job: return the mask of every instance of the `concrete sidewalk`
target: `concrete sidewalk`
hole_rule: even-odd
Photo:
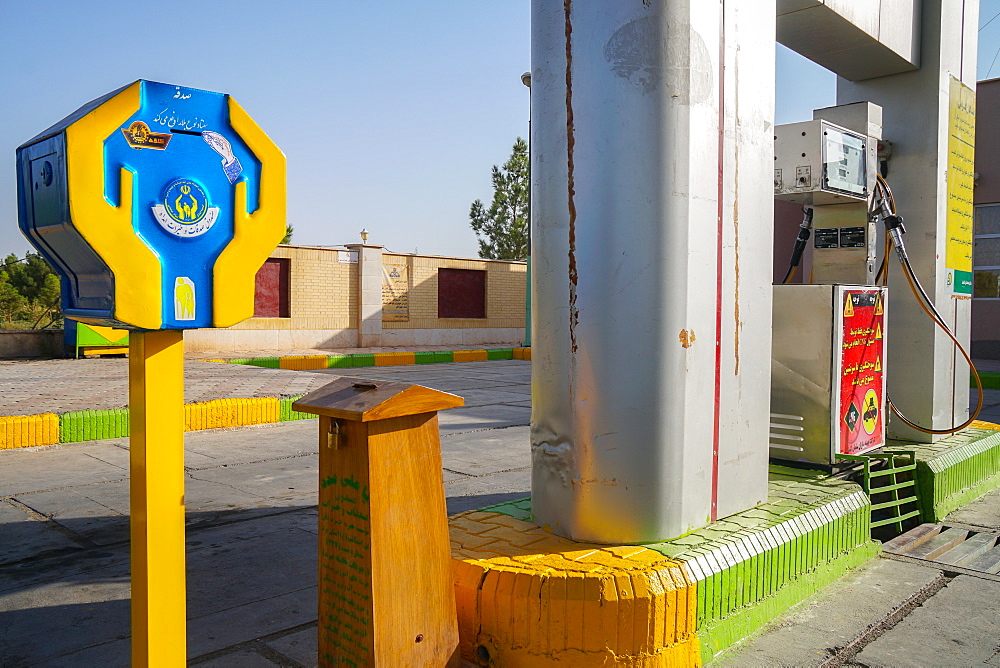
[[[287,374],[291,370],[328,371],[350,375],[375,367],[480,362],[530,359],[530,349],[514,348],[457,350],[436,348],[417,351],[382,348],[370,352],[304,356],[274,355],[252,358],[233,358],[234,364],[224,364],[222,359],[186,360],[184,418],[186,431],[267,424],[310,417],[292,410],[293,401],[325,383],[314,375]],[[0,409],[0,450],[126,437],[130,429],[128,402],[128,360],[117,358],[76,360],[12,361],[0,362],[0,395],[5,400]]]
[[[191,663],[215,666],[307,666],[316,665],[317,423],[311,420],[247,428],[193,432],[186,434],[186,483],[188,566],[188,647]],[[0,451],[0,666],[127,666],[129,658],[128,519],[128,439]],[[880,559],[829,588],[723,659],[728,665],[808,665],[830,660],[836,665],[862,660],[867,665],[969,665],[974,662],[996,662],[997,581]],[[235,378],[275,379],[298,392],[344,374],[422,384],[466,397],[466,406],[441,413],[443,472],[449,514],[528,497],[530,485],[530,363],[519,360],[297,372],[194,362],[190,379],[203,368],[238,374]],[[1000,492],[955,511],[948,521],[1000,531]],[[38,395],[54,394],[52,378],[37,381]],[[202,398],[219,389],[205,376]],[[111,383],[115,372],[110,364],[102,383]],[[73,373],[65,373],[61,382],[74,383]]]
[[[37,361],[0,362],[0,415],[28,415],[85,410],[106,410],[128,407],[128,360],[115,358],[74,360],[60,359]],[[329,379],[321,376],[248,366],[187,361],[185,365],[185,404],[225,398],[284,397],[304,394],[325,384]]]
[[[81,410],[104,410],[128,407],[128,360],[120,357],[82,359],[0,360],[0,416],[31,415],[52,412],[60,413]],[[275,397],[297,396],[313,390],[329,381],[320,377],[297,375],[284,369],[270,369],[252,366],[196,362],[196,360],[219,358],[228,359],[252,357],[284,357],[298,355],[320,355],[478,349],[474,346],[418,347],[400,348],[358,348],[331,350],[242,351],[238,353],[187,353],[185,368],[185,403],[231,398]],[[370,368],[365,367],[359,371],[366,374]],[[340,374],[351,374],[350,369]]]
[[[186,436],[189,652],[192,662],[216,666],[316,665],[317,493],[317,423],[311,420],[260,427],[190,433]],[[127,438],[78,444],[0,451],[0,650],[1,666],[126,666],[129,660],[128,461]],[[445,485],[449,514],[528,496],[530,465],[527,427],[530,410],[530,362],[509,361],[358,370],[367,378],[416,382],[465,396],[467,406],[440,414]],[[328,382],[334,376],[328,372],[278,371],[307,384]]]
[[[796,607],[758,634],[725,653],[714,665],[737,666],[945,666],[1000,665],[1000,575],[961,573],[943,564],[879,558],[852,573]],[[1000,490],[996,490],[947,516],[944,525],[1000,534]]]
[[[521,344],[498,344],[479,344],[471,345],[453,344],[436,346],[426,345],[400,346],[357,347],[330,349],[307,348],[274,350],[268,349],[262,349],[214,351],[186,351],[184,356],[188,359],[233,359],[259,357],[275,357],[321,355],[341,355],[387,353],[465,350],[475,350],[492,348],[513,347]]]

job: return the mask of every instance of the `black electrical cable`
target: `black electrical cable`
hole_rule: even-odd
[[[948,335],[967,362],[977,385],[978,397],[977,407],[969,419],[960,425],[947,429],[931,429],[920,426],[910,420],[895,406],[887,392],[886,399],[891,410],[906,424],[912,428],[928,434],[952,434],[966,428],[978,418],[984,402],[984,395],[981,379],[970,356],[939,312],[917,277],[909,261],[902,239],[904,232],[902,217],[896,214],[895,202],[890,188],[882,177],[878,175],[877,188],[883,196],[879,206],[883,209],[883,220],[904,271],[904,275],[917,302],[934,323]],[[891,250],[887,244],[883,263],[887,279],[888,269],[886,258]],[[881,266],[878,274],[882,274]]]

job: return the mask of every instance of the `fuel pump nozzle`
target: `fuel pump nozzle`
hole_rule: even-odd
[[[885,227],[891,237],[898,257],[901,262],[907,263],[907,255],[903,239],[903,236],[906,232],[902,216],[896,215],[884,216],[883,221]]]
[[[876,189],[878,199],[875,214],[876,218],[881,218],[886,230],[890,236],[898,258],[903,263],[907,263],[907,255],[903,238],[906,231],[903,221],[903,217],[895,213],[893,202],[887,185],[883,185],[884,181],[880,180],[879,185]]]
[[[784,284],[790,281],[795,271],[799,265],[804,251],[811,234],[812,221],[813,217],[813,209],[803,207],[803,219],[800,225],[800,229],[794,244],[793,249],[789,263],[789,268],[782,282]]]

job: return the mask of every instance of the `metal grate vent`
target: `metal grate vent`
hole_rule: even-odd
[[[769,445],[771,449],[789,450],[801,452],[805,449],[800,444],[804,442],[803,434],[804,430],[804,418],[800,416],[770,413],[770,422]]]
[[[993,574],[1000,573],[1000,534],[973,530],[936,524],[923,524],[883,544],[883,552],[960,568],[971,571]]]

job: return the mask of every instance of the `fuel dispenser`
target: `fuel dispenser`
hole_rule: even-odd
[[[881,109],[875,105],[864,103],[817,111],[814,120],[775,127],[774,197],[802,204],[804,216],[783,284],[774,286],[770,453],[773,458],[833,467],[839,455],[857,455],[885,445],[885,352],[887,288],[876,285],[877,234],[875,218],[869,215],[869,202],[877,186],[877,146],[881,136]],[[812,272],[804,284],[788,284],[798,268],[810,237],[812,241]]]
[[[814,120],[775,127],[775,198],[802,204],[803,218],[784,280],[773,288],[773,326],[770,455],[775,459],[833,468],[841,455],[860,455],[884,446],[888,412],[916,430],[930,434],[946,434],[961,430],[975,420],[982,406],[981,384],[971,360],[913,272],[905,250],[903,221],[883,172],[890,145],[881,138],[881,108],[867,101],[815,111]],[[966,360],[980,389],[978,407],[964,424],[936,431],[914,424],[893,405],[886,386],[886,350],[888,293],[885,286],[892,255],[898,259],[913,294],[924,310],[951,339]],[[811,271],[801,284],[791,284],[811,237]]]

